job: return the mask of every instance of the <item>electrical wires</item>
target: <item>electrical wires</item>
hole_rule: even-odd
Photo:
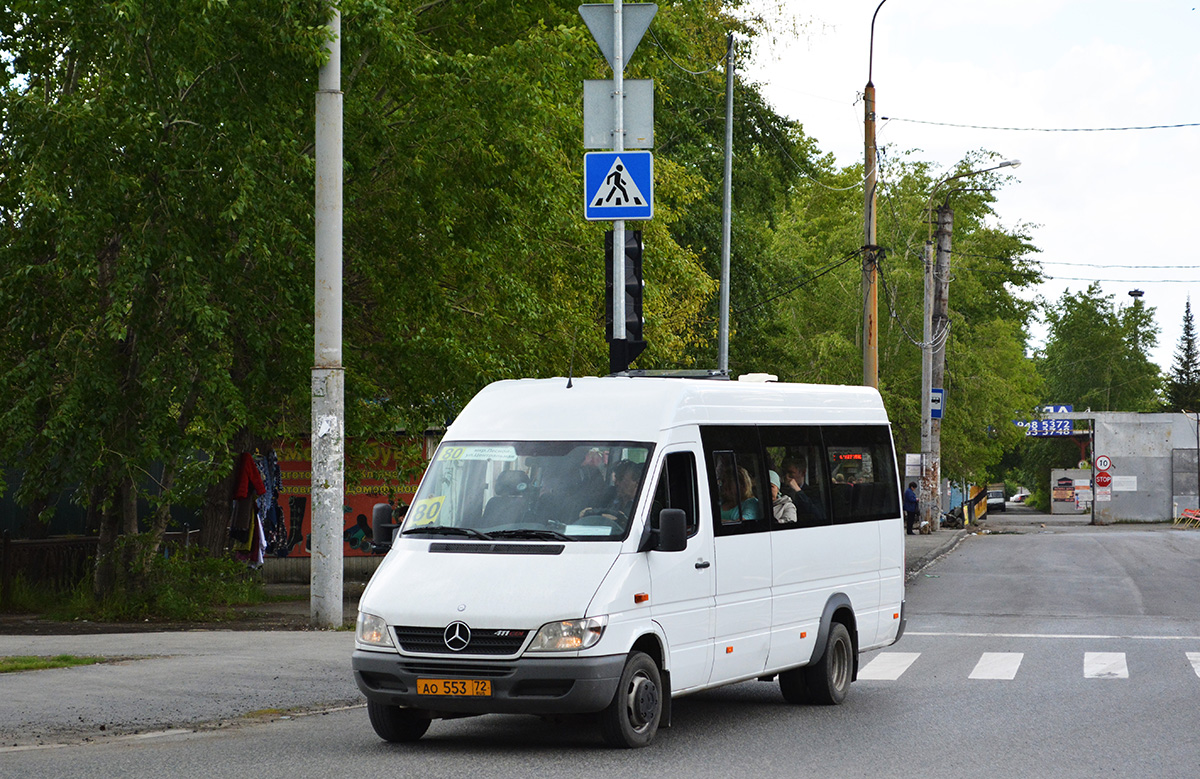
[[[895,121],[956,128],[1024,132],[1113,132],[1187,128],[1192,127],[1200,127],[1200,123],[1188,123],[1156,125],[1079,128],[1050,128],[990,126],[944,122],[896,117],[880,117],[885,121]]]

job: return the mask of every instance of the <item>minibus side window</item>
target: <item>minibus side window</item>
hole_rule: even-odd
[[[702,428],[701,432],[706,456],[715,534],[719,536],[767,530],[770,526],[771,498],[765,475],[757,428],[753,426],[712,426]]]
[[[692,452],[674,452],[667,455],[658,478],[650,514],[651,527],[655,529],[659,528],[659,515],[664,508],[675,508],[683,510],[686,516],[688,537],[695,535],[698,530],[698,491],[695,458]]]
[[[768,474],[772,482],[778,477],[780,484],[777,497],[773,503],[773,516],[775,527],[779,529],[822,526],[830,524],[827,501],[829,489],[821,446],[821,435],[819,427],[764,427],[759,428],[766,452]]]
[[[890,431],[885,425],[867,426],[828,426],[823,429],[830,475],[830,498],[834,523],[862,522],[899,517],[898,480]]]

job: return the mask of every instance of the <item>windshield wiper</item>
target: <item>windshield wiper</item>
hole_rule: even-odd
[[[467,537],[485,540],[491,540],[492,536],[471,528],[443,526],[422,526],[403,531],[401,535],[414,535],[418,534],[467,536]]]
[[[574,539],[553,530],[528,529],[497,530],[490,534],[490,538],[526,538],[531,539],[554,540],[571,541]]]

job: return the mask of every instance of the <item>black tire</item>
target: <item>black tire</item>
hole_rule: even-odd
[[[367,706],[370,722],[377,735],[384,740],[395,743],[407,743],[419,740],[429,728],[431,719],[424,711],[380,704],[369,700]]]
[[[804,674],[805,668],[797,668],[779,673],[778,679],[781,692],[787,702],[793,704],[806,704],[812,702]]]
[[[853,647],[848,630],[842,623],[834,622],[831,626],[824,651],[820,659],[814,664],[780,673],[779,678],[780,689],[786,701],[796,704],[807,703],[823,705],[838,705],[846,698],[853,673]]]
[[[600,715],[600,732],[605,742],[611,746],[622,748],[640,748],[649,745],[656,734],[663,709],[661,676],[658,667],[649,656],[641,652],[632,652],[627,659],[613,700]]]

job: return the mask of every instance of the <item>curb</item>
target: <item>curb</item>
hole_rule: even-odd
[[[934,549],[924,554],[906,566],[906,579],[912,578],[938,559],[953,551],[972,531],[965,529],[954,530],[951,536]]]

